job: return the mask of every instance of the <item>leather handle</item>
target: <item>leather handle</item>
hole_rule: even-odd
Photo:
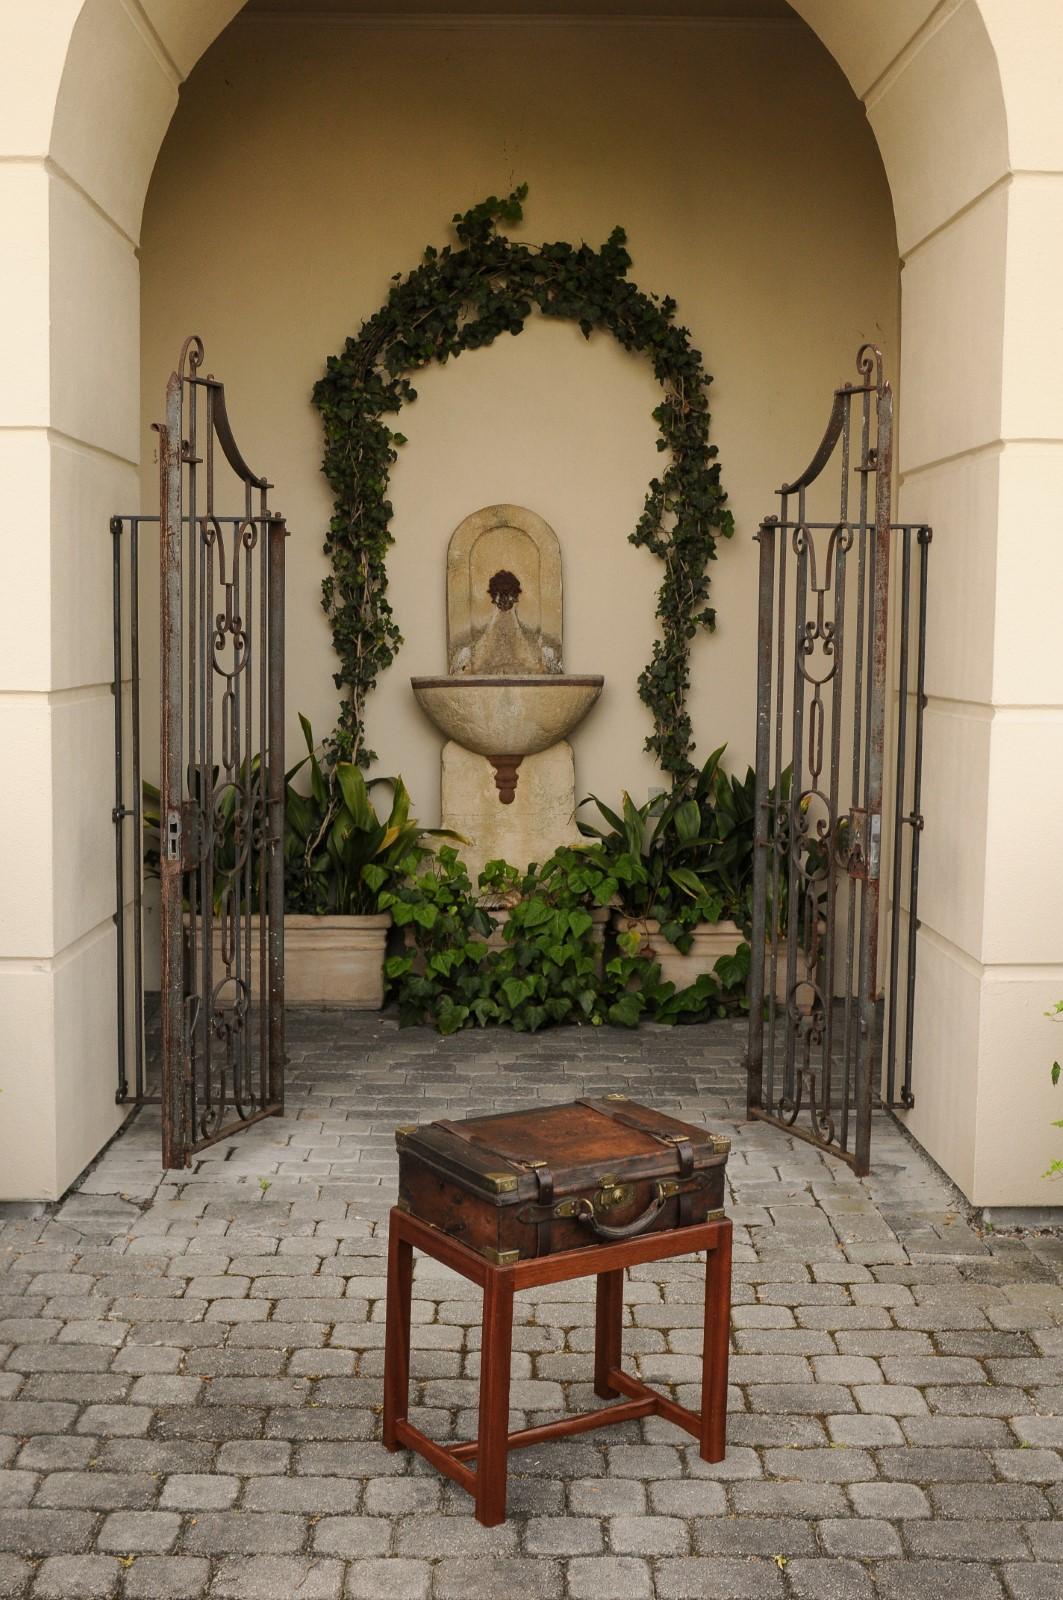
[[[646,1210],[631,1222],[621,1226],[610,1226],[599,1221],[589,1200],[582,1200],[578,1220],[591,1229],[595,1236],[608,1241],[622,1240],[634,1237],[647,1230],[663,1209],[669,1197],[659,1181],[655,1186],[654,1196]]]

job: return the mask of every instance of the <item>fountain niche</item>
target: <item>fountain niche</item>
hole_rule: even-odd
[[[447,676],[410,679],[418,703],[448,740],[442,752],[442,821],[471,841],[462,851],[473,879],[488,860],[503,858],[520,868],[549,856],[561,844],[576,841],[573,752],[566,738],[598,699],[604,680],[600,675],[573,676],[563,672],[561,552],[557,536],[542,518],[525,508],[499,504],[467,516],[450,538],[447,563]]]

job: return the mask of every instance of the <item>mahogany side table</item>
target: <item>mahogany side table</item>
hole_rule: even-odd
[[[474,1497],[476,1519],[486,1527],[504,1522],[506,1514],[508,1451],[651,1415],[660,1415],[698,1438],[701,1458],[715,1463],[725,1456],[730,1304],[732,1224],[727,1218],[497,1266],[468,1247],[401,1209],[390,1212],[386,1319],[383,1442],[390,1451],[410,1447]],[[413,1251],[415,1247],[479,1285],[484,1293],[477,1439],[447,1447],[431,1440],[408,1420]],[[597,1276],[594,1393],[605,1399],[627,1396],[613,1405],[512,1433],[508,1432],[513,1296],[516,1291],[591,1275]],[[683,1407],[621,1370],[624,1268],[704,1250],[707,1254],[700,1414]],[[475,1457],[476,1470],[465,1464]]]

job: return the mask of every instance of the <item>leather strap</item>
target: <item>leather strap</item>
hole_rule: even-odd
[[[474,1144],[488,1153],[510,1164],[519,1166],[532,1172],[536,1178],[539,1204],[544,1208],[543,1215],[537,1220],[537,1240],[536,1257],[551,1254],[552,1230],[552,1207],[555,1183],[552,1171],[545,1161],[520,1155],[497,1144],[489,1145],[467,1130],[467,1125],[452,1122],[446,1119],[436,1119],[434,1125],[470,1144]]]
[[[676,1152],[680,1179],[690,1177],[694,1170],[694,1151],[689,1135],[673,1133],[658,1129],[625,1111],[619,1110],[609,1103],[587,1097],[579,1099],[579,1103],[623,1125],[674,1148]]]

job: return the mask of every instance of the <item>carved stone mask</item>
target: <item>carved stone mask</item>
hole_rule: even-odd
[[[512,609],[519,599],[521,592],[521,585],[516,575],[502,568],[492,576],[488,584],[488,593],[493,604],[502,612]]]

